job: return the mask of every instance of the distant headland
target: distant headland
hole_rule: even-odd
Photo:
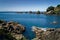
[[[43,14],[41,13],[46,14],[60,14],[60,4],[55,7],[53,6],[49,6],[46,10],[46,11],[41,12],[40,10],[36,11],[0,11],[0,13],[26,13],[37,14]]]
[[[47,8],[46,13],[47,14],[60,14],[60,4],[55,7],[51,6]]]

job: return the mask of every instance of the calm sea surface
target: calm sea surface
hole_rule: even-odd
[[[0,19],[8,21],[12,21],[10,20],[18,22],[26,27],[26,32],[25,30],[24,34],[27,38],[31,39],[35,37],[34,33],[33,33],[31,28],[32,26],[36,26],[46,28],[60,28],[60,16],[55,15],[51,15],[39,14],[35,14],[23,13],[18,14],[20,13],[0,13]],[[53,22],[56,22],[56,24],[53,24]]]

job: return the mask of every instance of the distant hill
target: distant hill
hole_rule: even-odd
[[[47,8],[46,13],[49,14],[60,14],[60,4],[55,7],[51,6]]]

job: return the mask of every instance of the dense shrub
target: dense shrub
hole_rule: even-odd
[[[53,10],[55,9],[53,8],[55,7],[51,6],[47,8],[47,12]]]

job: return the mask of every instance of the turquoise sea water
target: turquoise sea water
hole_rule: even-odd
[[[36,26],[46,28],[60,28],[60,16],[56,15],[51,15],[39,14],[35,14],[23,13],[18,14],[20,13],[0,13],[0,19],[8,21],[12,21],[10,20],[18,22],[26,27],[26,31],[24,33],[25,36],[31,40],[31,39],[35,37],[34,33],[33,33],[31,28],[32,26]],[[53,23],[54,21],[58,23],[54,24]]]

